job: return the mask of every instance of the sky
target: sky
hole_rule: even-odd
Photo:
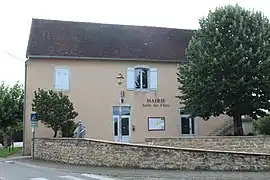
[[[191,29],[199,28],[198,19],[208,14],[209,10],[213,10],[218,6],[237,3],[242,6],[248,9],[254,9],[262,12],[270,19],[270,1],[266,0],[189,0],[185,1],[179,0],[95,0],[46,0],[42,1],[32,0],[9,0],[1,2],[0,20],[1,24],[0,33],[0,81],[4,81],[8,84],[13,84],[19,81],[22,85],[24,82],[24,64],[26,51],[32,18],[79,21],[116,24],[139,25]]]

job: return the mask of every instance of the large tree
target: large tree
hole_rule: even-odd
[[[255,119],[259,116],[265,116],[265,110],[270,110],[270,28],[269,21],[261,12],[249,11],[237,5],[228,5],[223,7],[219,7],[213,12],[210,11],[207,17],[203,17],[199,22],[200,28],[194,32],[194,36],[190,41],[187,50],[188,64],[179,66],[178,78],[180,94],[178,97],[185,106],[186,110],[190,112],[195,116],[203,117],[206,121],[211,116],[217,116],[221,114],[225,114],[234,118],[234,135],[243,135],[242,121],[241,116],[248,115]]]
[[[51,90],[46,91],[42,89],[38,89],[37,91],[34,91],[34,97],[32,105],[32,110],[36,112],[37,114],[37,119],[39,120],[54,131],[54,133],[53,137],[56,137],[59,130],[64,129],[66,124],[70,124],[69,120],[70,121],[73,121],[78,115],[78,114],[75,110],[72,102],[70,101],[68,96],[63,94],[62,92],[55,92]]]
[[[21,130],[22,126],[23,116],[23,114],[24,92],[22,86],[18,82],[14,85],[12,86],[6,85],[3,81],[0,86],[0,132],[4,137],[4,144],[6,147],[7,135],[11,130]]]

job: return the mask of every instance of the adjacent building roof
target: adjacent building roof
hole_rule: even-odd
[[[27,58],[44,56],[45,57],[63,57],[95,58],[134,59],[157,60],[164,61],[168,60],[177,61],[186,61],[185,51],[193,34],[192,30],[141,26],[119,25],[94,23],[53,20],[37,19],[32,19],[32,23],[31,28],[26,55]]]

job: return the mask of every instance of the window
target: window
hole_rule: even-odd
[[[149,73],[149,69],[143,68],[136,68],[135,71],[135,89],[148,89]]]
[[[127,90],[157,90],[157,69],[155,68],[151,68],[141,67],[133,68],[129,67],[127,70],[127,76],[126,80],[127,80],[126,84],[127,86]]]
[[[131,106],[121,106],[121,114],[124,115],[130,115],[131,111]],[[120,111],[119,106],[113,106],[113,115],[117,115],[118,116],[120,114],[119,109]]]
[[[182,117],[181,118],[181,131],[183,135],[186,134],[195,134],[195,126],[194,117],[188,116],[184,116]]]
[[[70,78],[69,69],[67,68],[56,68],[55,71],[55,76],[54,87],[55,85],[54,89],[56,90],[63,91],[68,91],[70,88]]]

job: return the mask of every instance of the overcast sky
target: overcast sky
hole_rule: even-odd
[[[270,19],[270,2],[267,0],[189,0],[185,1],[179,0],[95,0],[46,0],[42,1],[32,0],[12,0],[4,1],[1,2],[0,20],[1,24],[0,33],[1,38],[0,43],[0,81],[4,81],[10,84],[14,84],[17,80],[24,84],[24,64],[27,44],[31,22],[31,18],[38,18],[62,20],[68,20],[105,23],[118,24],[143,25],[180,28],[193,29],[198,28],[198,19],[203,16],[206,16],[209,10],[221,5],[234,4],[237,2],[241,5],[247,8],[253,8],[256,10],[263,11]]]

